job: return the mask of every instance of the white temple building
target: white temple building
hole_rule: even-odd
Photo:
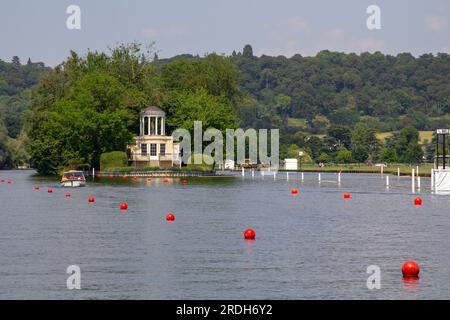
[[[159,167],[163,169],[171,168],[175,166],[180,166],[181,162],[179,144],[173,142],[173,137],[166,134],[166,130],[165,126],[166,122],[165,116],[165,112],[159,108],[154,106],[150,106],[142,111],[140,115],[140,135],[134,138],[135,142],[136,143],[128,148],[129,158],[131,165],[137,168],[150,167]]]

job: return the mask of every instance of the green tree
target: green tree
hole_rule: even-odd
[[[345,148],[341,148],[338,152],[336,156],[336,161],[338,162],[345,163],[349,163],[351,162],[353,157],[352,152],[348,150]]]
[[[367,126],[361,123],[358,123],[352,132],[351,143],[352,153],[355,160],[359,162],[363,162],[367,160],[370,155],[373,159],[375,157],[379,147],[379,142],[375,136],[375,132]]]

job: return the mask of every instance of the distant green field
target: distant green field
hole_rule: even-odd
[[[427,141],[430,142],[432,141],[433,133],[435,131],[419,131],[419,144],[423,144]],[[379,132],[381,133],[376,133],[376,135],[377,139],[383,142],[385,142],[386,139],[390,137],[395,133],[393,132]]]
[[[288,118],[287,123],[288,121],[288,126],[297,128],[301,129],[305,129],[307,128],[307,124],[305,119],[295,118]]]

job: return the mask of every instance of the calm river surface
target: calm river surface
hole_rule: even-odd
[[[284,173],[279,173],[278,178],[257,176],[189,179],[189,185],[183,185],[176,179],[165,185],[161,179],[123,182],[90,183],[86,188],[62,189],[55,180],[36,179],[31,171],[0,171],[0,179],[12,179],[12,184],[0,183],[0,299],[296,299],[450,299],[450,196],[431,195],[429,190],[422,189],[423,206],[414,207],[409,178],[390,177],[392,186],[388,191],[381,175],[343,174],[341,187],[335,184],[336,174],[322,174],[322,184],[317,183],[317,173],[305,174],[305,181],[301,183],[298,175],[291,174],[288,182]],[[402,263],[411,258],[421,265],[420,279],[415,282],[404,282],[401,273]],[[368,265],[378,265],[381,269],[381,290],[369,290],[366,285]],[[81,290],[67,290],[68,265],[78,265],[81,269]],[[243,232],[248,226],[256,230],[256,241],[244,241]],[[174,223],[166,222],[165,215],[173,211],[177,217]],[[128,202],[129,210],[121,213],[119,205],[124,201]],[[297,197],[290,194],[291,186],[300,189]],[[351,192],[351,200],[343,200],[343,192]],[[429,179],[422,179],[422,186],[429,187]],[[90,196],[95,196],[95,204],[87,203]],[[53,187],[53,193],[47,193],[47,186]],[[73,197],[66,199],[65,193],[69,191]],[[33,189],[36,184],[42,186],[39,191]]]

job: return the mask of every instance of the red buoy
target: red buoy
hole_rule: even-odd
[[[298,190],[296,188],[292,188],[291,190],[291,194],[293,195],[297,195],[298,194]]]
[[[10,180],[8,180],[7,183],[10,184],[13,182]]]
[[[420,270],[420,268],[418,264],[414,261],[408,261],[404,263],[402,267],[402,271],[403,277],[410,277],[417,278],[419,274]]]
[[[35,186],[34,189],[36,190],[40,190],[40,187],[39,186]]]
[[[344,195],[344,199],[350,199],[351,196],[350,193],[345,193]]]
[[[112,176],[111,174],[109,177],[110,180],[113,180],[114,178],[113,174]]]
[[[1,183],[5,183],[5,180],[3,179],[1,179]]]
[[[53,193],[53,192],[52,188],[48,188],[47,191],[49,193]]]
[[[247,240],[254,240],[256,236],[256,234],[254,230],[250,228],[246,230],[245,230],[244,234],[244,238]]]
[[[95,198],[93,197],[89,197],[88,200],[89,203],[94,203],[95,202]]]
[[[174,221],[175,219],[175,215],[172,213],[168,213],[166,216],[166,220],[169,221]]]
[[[169,181],[169,180],[165,178],[163,181],[164,183],[168,183]]]
[[[416,197],[414,200],[414,205],[417,206],[421,206],[422,204],[422,199],[420,197]]]
[[[137,181],[138,179],[138,177],[136,176],[134,176],[134,180]]]
[[[65,194],[66,198],[70,198],[71,196],[72,195],[68,192]]]
[[[126,176],[122,176],[122,180],[127,180],[127,177]]]
[[[120,204],[120,210],[127,210],[128,208],[128,207],[127,203],[124,202]]]
[[[151,178],[147,178],[147,182],[151,182],[153,180]]]
[[[188,183],[188,181],[186,180],[184,180],[182,181],[183,185],[187,185]]]

